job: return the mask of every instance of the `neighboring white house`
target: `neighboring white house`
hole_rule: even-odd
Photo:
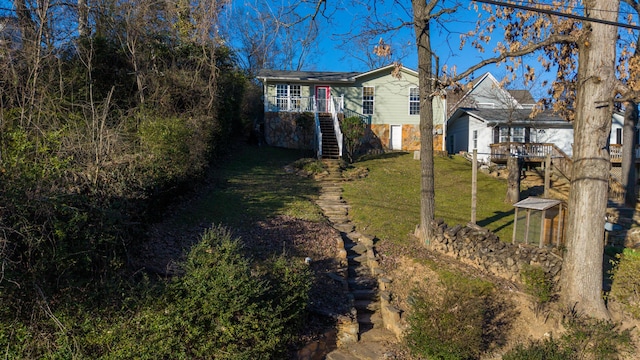
[[[547,110],[530,119],[531,109],[486,109],[458,108],[448,120],[446,141],[448,153],[470,152],[476,149],[480,160],[487,162],[506,162],[506,157],[515,152],[519,155],[540,157],[544,158],[545,154],[540,152],[550,151],[549,147],[555,147],[570,157],[572,153],[573,131],[572,124]],[[507,144],[511,144],[510,148]]]
[[[573,129],[572,124],[548,110],[543,111],[535,110],[535,101],[528,90],[505,90],[489,72],[472,82],[470,89],[456,100],[450,109],[449,117],[446,124],[446,148],[449,153],[469,152],[476,149],[480,160],[487,162],[505,162],[508,156],[517,154],[536,162],[551,152],[572,155]]]

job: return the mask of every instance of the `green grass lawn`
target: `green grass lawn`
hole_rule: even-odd
[[[353,221],[362,232],[375,235],[380,239],[401,242],[406,240],[407,234],[412,233],[419,222],[420,204],[420,164],[411,154],[401,153],[388,153],[358,162],[353,165],[370,169],[368,177],[344,184],[344,197],[351,206],[350,213]],[[472,168],[470,163],[461,157],[435,157],[435,174],[436,218],[443,218],[450,226],[469,223],[471,214],[471,184]],[[497,233],[501,239],[511,240],[514,211],[512,206],[504,203],[506,192],[506,182],[478,172],[477,224]]]
[[[231,157],[220,167],[212,169],[214,185],[202,193],[199,198],[192,202],[176,220],[178,224],[193,225],[203,222],[208,222],[235,227],[240,227],[254,221],[284,214],[307,220],[318,221],[322,218],[322,213],[312,200],[318,197],[319,184],[313,180],[285,173],[284,166],[304,156],[301,151],[267,147],[243,146],[235,150]]]
[[[318,197],[319,185],[316,181],[285,173],[284,166],[306,155],[299,151],[267,147],[242,147],[236,150],[228,161],[218,168],[212,169],[214,185],[202,193],[178,216],[177,223],[188,226],[206,222],[221,224],[233,227],[241,227],[254,221],[284,214],[316,222],[322,218],[320,210],[311,200]],[[413,159],[412,154],[400,153],[389,153],[358,162],[355,166],[369,168],[369,174],[366,178],[344,183],[344,197],[351,206],[350,215],[361,231],[394,241],[404,241],[419,222],[419,161]],[[460,157],[435,157],[436,217],[444,218],[449,225],[465,224],[470,220],[471,206],[471,164]],[[477,223],[495,232],[503,239],[511,239],[514,208],[503,201],[506,193],[506,182],[478,173],[478,186]]]

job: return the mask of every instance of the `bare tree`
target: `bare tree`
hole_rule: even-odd
[[[279,5],[263,0],[252,0],[240,5],[235,5],[225,12],[224,27],[224,37],[232,44],[237,44],[236,51],[243,66],[249,73],[255,74],[259,70],[265,68],[288,70],[300,70],[314,61],[312,55],[317,53],[315,46],[318,35],[318,26],[319,16],[325,8],[321,6],[323,2],[314,4],[301,0]]]

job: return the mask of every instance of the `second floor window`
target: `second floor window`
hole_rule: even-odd
[[[420,111],[420,103],[419,88],[410,88],[409,99],[409,114],[412,115],[419,115]]]
[[[374,87],[363,87],[362,100],[362,104],[363,114],[368,115],[372,115],[374,112]]]

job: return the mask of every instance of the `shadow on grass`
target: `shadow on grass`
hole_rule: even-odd
[[[511,209],[513,210],[507,211],[494,211],[494,215],[490,217],[477,221],[477,225],[487,228],[490,228],[490,225],[506,217],[511,217],[512,220],[502,224],[499,228],[492,229],[491,228],[492,232],[496,233],[505,228],[512,226],[513,222],[513,217],[515,216],[515,210]]]
[[[258,219],[262,219],[282,214],[296,214],[313,218],[319,210],[310,201],[319,195],[319,184],[313,180],[286,173],[284,167],[301,157],[301,151],[268,147],[247,146],[237,149],[227,162],[218,168],[212,169],[210,176],[210,188],[202,192],[201,196],[193,201],[180,217],[179,222],[186,225],[194,225],[202,222],[219,223],[235,227],[240,227]]]
[[[408,154],[408,152],[403,152],[399,151],[397,152],[388,152],[380,154],[375,154],[365,155],[361,157],[357,160],[357,162],[368,161],[366,160],[386,159],[397,158]]]

